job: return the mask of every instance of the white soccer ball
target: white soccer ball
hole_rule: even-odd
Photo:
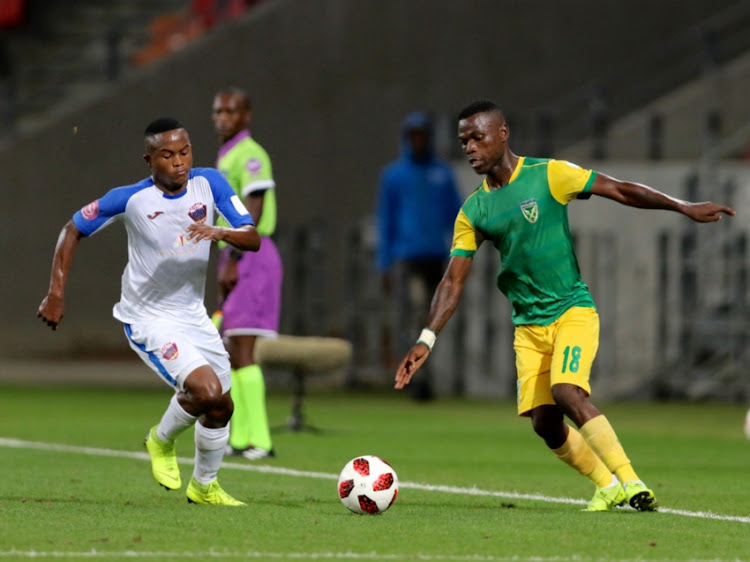
[[[750,439],[750,410],[748,410],[748,411],[745,418],[744,425],[744,432],[747,438]]]
[[[354,513],[361,514],[377,514],[386,511],[397,498],[399,484],[397,474],[389,464],[379,457],[370,455],[363,455],[350,460],[344,467],[340,474],[338,481],[338,494],[343,504]]]

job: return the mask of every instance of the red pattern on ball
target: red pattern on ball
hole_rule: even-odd
[[[374,481],[371,488],[375,491],[387,490],[393,485],[394,481],[393,475],[390,473],[383,473]]]
[[[395,489],[394,494],[389,504],[389,507],[394,503],[398,495],[398,490],[396,490]]]
[[[370,472],[369,461],[363,458],[359,458],[353,461],[353,469],[358,473],[363,476],[367,476]]]
[[[360,507],[364,512],[372,514],[378,513],[379,511],[378,507],[375,501],[372,500],[368,497],[364,495],[360,495],[358,498]]]
[[[340,498],[348,497],[354,487],[354,482],[350,479],[351,480],[342,481],[339,486],[339,494]]]

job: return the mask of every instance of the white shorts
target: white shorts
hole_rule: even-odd
[[[153,370],[168,384],[174,388],[183,391],[186,378],[198,367],[208,365],[213,369],[220,381],[223,393],[229,392],[231,386],[230,365],[229,358],[217,329],[207,315],[197,324],[182,323],[171,320],[161,319],[134,324],[124,324],[125,333],[131,347],[148,366]]]

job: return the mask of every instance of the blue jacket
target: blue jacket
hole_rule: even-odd
[[[426,128],[431,132],[431,123],[425,113],[412,113],[405,118],[402,128],[402,153],[400,158],[388,164],[381,173],[377,210],[378,248],[377,257],[379,270],[384,273],[390,269],[394,261],[418,259],[447,259],[452,239],[454,222],[462,203],[457,187],[453,170],[434,156],[434,149],[431,148],[429,158],[417,161],[414,157],[407,139],[408,131],[415,128]]]

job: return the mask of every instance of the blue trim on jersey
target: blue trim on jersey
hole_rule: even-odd
[[[145,189],[153,186],[154,184],[151,178],[147,178],[135,184],[113,188],[98,200],[98,211],[96,216],[91,219],[85,218],[81,209],[74,214],[73,220],[77,228],[83,235],[87,236],[91,235],[103,227],[116,216],[125,212],[128,202],[132,196]]]
[[[178,199],[184,196],[188,193],[188,189],[183,189],[183,190],[176,194],[174,194],[162,193],[162,196],[167,199]]]
[[[249,212],[245,215],[238,213],[231,199],[237,195],[234,190],[223,175],[217,170],[213,168],[194,168],[191,172],[190,177],[200,176],[205,178],[209,183],[216,206],[224,217],[232,227],[237,228],[241,226],[247,225],[256,226]]]
[[[114,188],[97,200],[98,208],[97,215],[90,219],[83,216],[83,209],[77,211],[73,216],[73,220],[78,230],[85,236],[90,236],[105,226],[117,216],[124,213],[130,198],[144,189],[150,188],[155,185],[152,178],[148,177],[135,184]],[[216,206],[232,227],[236,228],[246,225],[256,226],[250,214],[239,214],[231,200],[236,194],[231,186],[218,170],[211,168],[193,168],[189,175],[189,179],[199,176],[204,178],[208,181]],[[177,199],[187,194],[187,189],[178,194],[170,195],[163,192],[163,197],[170,199]]]
[[[152,352],[146,351],[145,346],[142,344],[135,342],[132,337],[132,330],[130,324],[123,324],[128,339],[145,354],[147,355],[149,359],[156,367],[162,377],[173,386],[177,386],[177,381],[171,377],[162,364],[158,357]]]

